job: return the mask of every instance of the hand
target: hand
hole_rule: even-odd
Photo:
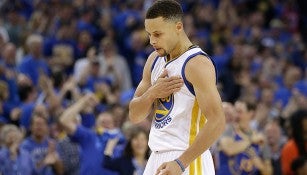
[[[21,115],[21,111],[22,112],[20,108],[15,108],[11,111],[10,115],[10,119],[13,121],[18,121]]]
[[[112,139],[109,139],[107,142],[107,143],[104,153],[105,155],[112,156],[113,154],[114,149],[117,144],[119,140],[119,139],[120,138],[116,137]]]
[[[253,135],[251,137],[251,142],[255,144],[263,144],[265,142],[265,138],[263,134],[257,133],[253,133]]]
[[[59,159],[59,156],[57,152],[50,152],[52,153],[48,153],[45,158],[44,161],[44,165],[52,165],[56,163]]]
[[[156,175],[179,175],[183,173],[179,165],[174,161],[169,161],[171,162],[166,162],[161,165],[157,170]]]
[[[177,76],[168,77],[168,74],[166,68],[159,77],[155,83],[151,88],[152,92],[156,98],[163,98],[167,97],[173,93],[179,91],[181,88],[183,84],[183,81],[181,77]]]
[[[88,93],[86,94],[81,98],[85,101],[82,102],[84,102],[84,106],[89,106],[93,107],[97,105],[99,102],[99,101],[95,95],[95,94],[92,93]]]
[[[23,133],[20,131],[16,131],[14,132],[9,134],[8,139],[8,143],[10,143],[8,147],[10,152],[10,158],[11,160],[15,160],[17,158],[18,154],[18,152],[19,146],[22,141],[23,137]]]
[[[51,93],[49,92],[53,90],[53,85],[51,80],[47,75],[43,74],[42,73],[39,77],[39,85],[40,89],[44,91],[46,94]]]
[[[63,90],[66,91],[73,91],[76,87],[77,86],[76,83],[76,79],[75,81],[74,77],[70,77],[64,84],[63,86]]]
[[[59,156],[57,152],[56,151],[56,145],[55,141],[51,140],[49,141],[48,142],[48,151],[46,156],[44,160],[44,164],[47,165],[53,165],[58,159],[59,161]]]

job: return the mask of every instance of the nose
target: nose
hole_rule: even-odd
[[[150,36],[150,44],[154,46],[157,42],[155,38],[152,36]]]

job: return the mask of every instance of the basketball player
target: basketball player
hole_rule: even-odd
[[[224,130],[225,120],[220,97],[216,85],[216,71],[214,65],[205,52],[191,43],[184,30],[182,20],[183,16],[183,12],[180,4],[173,0],[158,0],[149,8],[146,14],[145,25],[145,30],[149,33],[150,43],[155,50],[149,57],[145,65],[142,79],[129,106],[129,117],[132,122],[137,123],[143,120],[152,113],[153,115],[153,121],[150,133],[149,143],[152,153],[149,159],[143,175],[176,175],[180,174],[191,175],[211,175],[215,174],[212,157],[208,149],[216,140]]]

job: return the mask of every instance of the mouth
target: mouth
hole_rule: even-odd
[[[163,49],[161,48],[154,48],[156,52],[161,53],[159,52],[163,52]]]

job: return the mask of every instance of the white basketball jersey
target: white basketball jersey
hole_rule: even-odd
[[[151,84],[154,84],[164,69],[167,69],[168,76],[179,76],[183,78],[184,84],[180,91],[176,92],[168,97],[163,99],[156,99],[156,109],[153,118],[153,120],[149,137],[149,146],[152,151],[172,151],[176,150],[181,151],[186,150],[188,147],[194,140],[197,134],[206,122],[206,118],[201,112],[195,97],[194,90],[190,83],[186,80],[184,71],[186,63],[197,55],[203,55],[207,56],[207,54],[198,47],[195,47],[188,50],[177,58],[169,62],[167,62],[165,57],[157,57],[152,66],[151,79]],[[199,75],[199,79],[203,76]],[[205,56],[204,59],[208,59]]]

